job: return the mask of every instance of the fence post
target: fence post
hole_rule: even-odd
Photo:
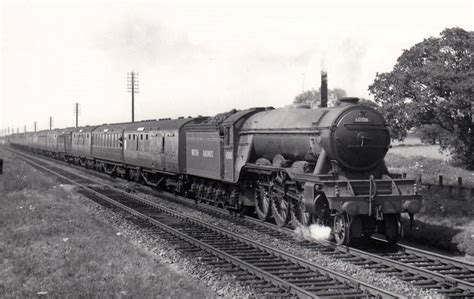
[[[443,186],[443,176],[441,175],[439,175],[439,186]]]

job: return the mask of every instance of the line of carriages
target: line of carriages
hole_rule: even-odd
[[[184,128],[186,124],[198,122],[203,118],[181,118],[172,120],[171,119],[144,121],[131,123],[107,124],[96,126],[89,126],[74,128],[57,129],[17,134],[11,137],[9,143],[38,153],[109,173],[121,176],[127,175],[133,179],[139,180],[141,175],[149,184],[156,184],[155,177],[157,173],[167,173],[171,175],[181,174],[185,171],[186,159],[185,155],[179,153],[181,149],[184,154],[185,145]]]

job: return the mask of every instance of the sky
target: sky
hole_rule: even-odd
[[[367,88],[374,80],[376,73],[390,71],[403,51],[431,36],[438,36],[444,28],[457,27],[472,31],[474,19],[473,1],[324,1],[180,1],[83,1],[77,2],[3,1],[0,7],[0,69],[0,129],[11,128],[32,131],[36,120],[38,130],[49,128],[50,115],[55,128],[75,126],[74,103],[80,103],[79,125],[131,121],[131,94],[127,92],[127,72],[139,72],[139,93],[135,97],[135,120],[185,116],[212,115],[235,108],[242,109],[253,107],[282,107],[292,102],[295,96],[305,90],[319,88],[321,67],[327,69],[329,88],[342,88],[351,96],[371,98]]]

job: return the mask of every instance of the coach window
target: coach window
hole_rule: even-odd
[[[140,134],[140,140],[143,140],[143,134]]]
[[[148,134],[146,134],[146,140],[148,140]]]

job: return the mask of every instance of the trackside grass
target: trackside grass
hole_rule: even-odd
[[[22,162],[4,150],[0,149],[0,158],[4,158],[4,173],[0,178],[0,298],[19,298],[43,296],[55,298],[74,297],[121,297],[150,298],[154,297],[177,298],[208,298],[217,296],[196,279],[162,262],[157,256],[131,242],[111,225],[92,215],[97,206],[74,192],[74,187],[67,185],[61,185],[55,180]]]
[[[388,167],[391,172],[400,173],[407,173],[407,176],[413,178],[418,174],[422,174],[422,182],[425,183],[438,184],[438,179],[439,175],[443,175],[443,181],[444,185],[451,185],[456,186],[458,177],[463,177],[463,186],[474,188],[474,171],[468,171],[468,170],[453,166],[448,161],[439,159],[422,156],[424,150],[421,150],[419,155],[414,156],[402,151],[406,149],[416,149],[416,147],[411,148],[407,147],[403,148],[401,147],[396,155],[391,149],[386,157],[386,162]]]
[[[456,192],[449,194],[445,192],[439,192],[435,187],[428,190],[425,186],[422,192],[424,199],[421,212],[416,217],[415,228],[412,232],[408,230],[408,222],[406,220],[405,239],[421,244],[425,244],[444,250],[455,251],[474,256],[474,197],[469,200],[456,196]],[[400,173],[407,173],[408,177],[414,178],[417,174],[421,174],[423,183],[437,184],[439,175],[443,175],[445,185],[457,185],[457,177],[463,177],[463,186],[474,188],[474,172],[453,166],[446,160],[438,159],[422,155],[428,153],[421,147],[399,147],[396,154],[390,150],[386,157],[387,166],[391,172]],[[413,155],[413,151],[419,149],[419,155]]]

